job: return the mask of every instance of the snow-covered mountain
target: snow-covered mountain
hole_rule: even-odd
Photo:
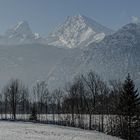
[[[42,37],[37,33],[34,33],[31,29],[27,21],[20,21],[18,24],[11,28],[6,31],[5,34],[0,36],[0,44],[5,45],[13,45],[28,44],[32,44],[36,43],[45,45],[48,44],[52,46],[62,47],[71,48],[75,48],[77,47],[84,48],[90,44],[91,43],[96,42],[100,42],[105,36],[110,34],[113,32],[112,30],[107,28],[93,20],[85,16],[77,15],[79,16],[68,17],[64,22],[64,23],[59,26],[50,34],[46,38]]]
[[[137,84],[137,85],[140,89],[140,35],[140,24],[137,24],[131,23],[126,25],[120,29],[112,35],[107,36],[99,43],[94,44],[96,43],[91,44],[84,50],[83,50],[81,54],[74,57],[68,57],[64,58],[62,62],[59,64],[57,66],[52,73],[48,76],[49,78],[49,84],[53,83],[53,85],[62,86],[66,82],[72,80],[74,76],[80,73],[84,73],[92,69],[93,70],[100,75],[103,79],[107,80],[118,79],[124,79],[124,77],[128,74],[126,73],[130,73]]]
[[[12,45],[27,44],[38,43],[45,44],[45,39],[44,39],[37,33],[33,33],[28,23],[26,22],[28,21],[20,21],[19,23],[10,29],[8,29],[5,33],[5,34],[0,37],[0,44],[7,45]]]
[[[78,16],[67,17],[67,18],[64,22],[64,23],[59,26],[50,34],[49,35],[47,39],[48,43],[48,44],[56,46],[72,48],[81,47],[85,47],[89,45],[90,43],[95,42],[100,42],[105,36],[111,34],[113,31],[111,29],[107,28],[104,26],[91,19],[87,17],[82,15],[78,15]]]
[[[39,79],[48,79],[48,86],[53,87],[64,86],[65,83],[71,81],[76,74],[83,73],[92,69],[100,75],[106,80],[124,78],[128,72],[131,73],[135,81],[140,85],[140,56],[139,58],[140,50],[140,24],[136,24],[132,23],[126,25],[114,33],[110,30],[90,19],[84,16],[78,16],[70,17],[66,20],[64,24],[60,25],[47,39],[42,38],[39,34],[33,33],[30,27],[26,21],[21,22],[12,28],[6,31],[4,35],[0,36],[0,69],[1,85],[6,82],[11,78],[17,78],[21,79],[25,82],[30,84]],[[51,46],[46,43],[52,44]],[[59,48],[55,46],[63,47]],[[82,46],[85,49],[81,49]]]

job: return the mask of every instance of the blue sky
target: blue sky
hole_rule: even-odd
[[[123,25],[132,21],[132,19],[136,21],[140,18],[140,0],[0,0],[0,34],[4,33],[4,32],[7,28],[11,27],[21,20],[25,20],[28,21],[31,27],[34,32],[38,32],[42,35],[47,36],[48,33],[52,31],[55,26],[59,24],[68,16],[80,14],[82,14],[94,19],[98,22],[104,25],[113,29],[117,29]]]

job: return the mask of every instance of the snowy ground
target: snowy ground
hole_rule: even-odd
[[[18,122],[12,122],[0,121],[0,140],[120,140],[120,139],[100,133],[99,132],[82,130],[74,128],[53,125],[32,123]]]

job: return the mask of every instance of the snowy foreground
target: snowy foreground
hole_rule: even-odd
[[[121,140],[117,138],[110,136],[94,131],[90,131],[82,130],[74,128],[67,127],[61,126],[52,125],[44,124],[39,124],[19,122],[10,122],[0,121],[0,140]]]

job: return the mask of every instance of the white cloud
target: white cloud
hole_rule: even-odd
[[[133,23],[138,23],[139,22],[139,18],[135,16],[132,16],[131,19]]]

